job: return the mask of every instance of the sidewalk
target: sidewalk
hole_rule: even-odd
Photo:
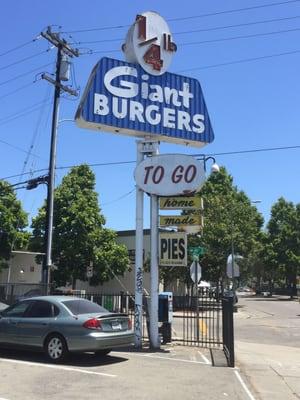
[[[261,344],[237,341],[235,342],[236,354],[236,366],[241,368],[241,369],[258,395],[254,400],[291,400],[300,399],[300,349],[293,347]]]

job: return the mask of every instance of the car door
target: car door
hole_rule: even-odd
[[[18,326],[18,334],[19,340],[27,346],[42,347],[45,337],[55,322],[57,316],[60,310],[52,303],[48,301],[44,300],[32,300],[32,304],[30,306],[26,311],[23,316],[20,320]]]
[[[23,301],[13,305],[9,307],[1,313],[0,320],[0,343],[9,344],[23,344],[19,341],[18,334],[18,325],[24,314],[30,305],[31,301]]]

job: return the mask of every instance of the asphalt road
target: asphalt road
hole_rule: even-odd
[[[239,296],[238,311],[235,315],[235,338],[236,340],[267,344],[274,344],[284,346],[295,347],[300,348],[300,304],[296,301],[291,301],[288,297],[276,296],[269,298],[265,298],[253,296]]]

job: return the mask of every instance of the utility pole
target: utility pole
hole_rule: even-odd
[[[55,80],[45,74],[42,74],[42,78],[53,84],[55,87],[52,119],[51,140],[48,184],[46,214],[45,237],[45,255],[43,263],[42,278],[42,283],[47,286],[49,282],[49,272],[52,265],[51,255],[52,251],[53,212],[54,206],[55,169],[56,165],[56,150],[59,104],[61,91],[67,92],[75,97],[78,93],[67,86],[61,84],[61,81],[68,81],[69,77],[68,65],[69,67],[68,57],[79,56],[79,51],[70,46],[65,39],[60,38],[59,33],[52,32],[49,26],[45,32],[41,32],[41,36],[50,42],[54,46],[57,48],[56,70],[56,75]]]

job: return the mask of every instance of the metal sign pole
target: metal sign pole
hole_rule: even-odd
[[[159,234],[158,227],[159,201],[157,195],[151,194],[150,204],[151,220],[151,231],[150,235],[151,249],[150,281],[150,296],[151,300],[150,307],[150,344],[152,348],[156,349],[160,349],[160,342],[158,326],[158,303],[159,281],[158,258],[158,238]],[[158,155],[159,151],[159,141],[153,148],[152,156]]]
[[[134,320],[135,342],[135,348],[142,348],[142,321],[143,289],[143,205],[144,195],[143,191],[136,186],[136,226],[135,249],[136,249],[135,256],[135,316]],[[143,161],[144,155],[142,151],[143,143],[142,141],[137,141],[137,165]]]
[[[160,345],[158,327],[158,287],[159,283],[158,262],[158,195],[151,195],[151,257],[150,294],[151,298],[150,313],[150,343],[151,347],[155,349],[159,349]]]

